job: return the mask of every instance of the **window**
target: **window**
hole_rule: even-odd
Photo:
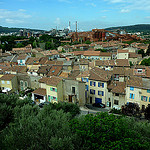
[[[119,96],[119,94],[117,93],[115,93],[115,96]]]
[[[98,91],[98,95],[100,95],[104,96],[104,92],[102,91]]]
[[[0,81],[3,83],[1,84],[5,84],[5,81],[4,80]]]
[[[98,87],[100,87],[104,88],[104,83],[98,82]]]
[[[150,93],[150,89],[149,90],[148,88],[147,93]]]
[[[56,92],[57,92],[57,89],[55,88],[50,88],[51,91]]]
[[[90,94],[95,94],[95,90],[91,89],[90,90]]]
[[[134,91],[134,87],[130,87],[130,90]]]
[[[138,69],[137,71],[138,73],[142,73],[143,72],[142,69]]]
[[[7,84],[10,84],[10,81],[7,81]]]
[[[23,86],[23,81],[20,81],[20,85]]]
[[[96,86],[96,82],[90,81],[90,86]]]
[[[20,63],[22,63],[22,60],[20,60]]]
[[[72,87],[72,93],[75,94],[75,87]]]
[[[147,98],[149,97],[143,96],[141,96],[141,100],[147,102]]]
[[[119,104],[119,101],[118,100],[114,100],[114,104],[117,105]]]
[[[57,97],[51,96],[51,98],[52,100],[56,100],[57,102]]]
[[[136,94],[130,93],[130,97],[128,98],[134,99],[135,95]]]
[[[83,83],[84,82],[88,82],[88,78],[82,78]]]
[[[25,87],[29,86],[28,85],[28,82],[26,80],[25,82]]]

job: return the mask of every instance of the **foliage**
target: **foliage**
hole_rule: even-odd
[[[91,44],[91,41],[87,40],[86,39],[85,44]]]
[[[146,59],[144,59],[141,63],[141,65],[150,66],[150,58]]]
[[[133,64],[130,60],[129,64],[130,62],[130,66],[133,66]]]
[[[89,150],[93,149],[97,150],[102,149],[109,149],[113,150],[118,149],[124,149],[128,150],[133,149],[131,150],[142,149],[148,149],[150,144],[149,143],[149,136],[148,138],[143,140],[143,136],[140,135],[142,134],[135,131],[137,130],[130,129],[130,126],[129,126],[127,121],[122,117],[117,117],[113,115],[109,115],[106,113],[99,113],[101,114],[96,114],[95,116],[91,114],[87,115],[83,118],[82,119],[78,119],[76,118],[71,121],[70,124],[72,130],[72,134],[77,134],[79,141],[76,149]]]
[[[150,106],[148,105],[145,110],[145,113],[144,114],[146,119],[150,119]]]
[[[147,55],[150,55],[150,43],[146,52]]]
[[[138,51],[138,54],[142,54],[142,59],[145,55],[146,56],[143,49],[142,49]]]
[[[122,112],[120,108],[119,110],[114,108],[110,110],[110,113],[118,114],[122,114]]]
[[[107,52],[107,50],[103,49],[96,49],[95,51]]]

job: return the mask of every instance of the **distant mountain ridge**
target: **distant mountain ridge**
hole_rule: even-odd
[[[115,27],[105,28],[105,30],[118,30],[116,29],[126,30],[128,32],[145,32],[149,31],[150,33],[150,24],[137,24],[137,25],[123,26]]]
[[[7,33],[16,32],[20,32],[18,31],[22,29],[23,31],[24,29],[32,31],[39,32],[39,31],[42,32],[45,30],[35,29],[21,28],[12,28],[4,27],[0,26],[0,33]]]

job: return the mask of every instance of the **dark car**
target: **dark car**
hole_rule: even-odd
[[[99,103],[95,103],[93,104],[92,105],[92,106],[101,108],[105,108],[105,104]]]
[[[47,102],[42,102],[44,103],[40,103],[39,106],[41,108],[43,108],[44,105],[49,105],[51,103]]]

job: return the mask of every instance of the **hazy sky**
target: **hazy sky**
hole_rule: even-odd
[[[15,27],[21,27],[39,29],[50,30],[50,29],[58,27],[58,29],[62,29],[68,26],[68,22],[71,21],[71,29],[75,30],[75,21],[78,21],[78,27],[80,31],[85,30],[90,30],[94,28],[104,28],[114,26],[130,25],[139,24],[150,24],[150,0],[0,0],[0,26]]]

